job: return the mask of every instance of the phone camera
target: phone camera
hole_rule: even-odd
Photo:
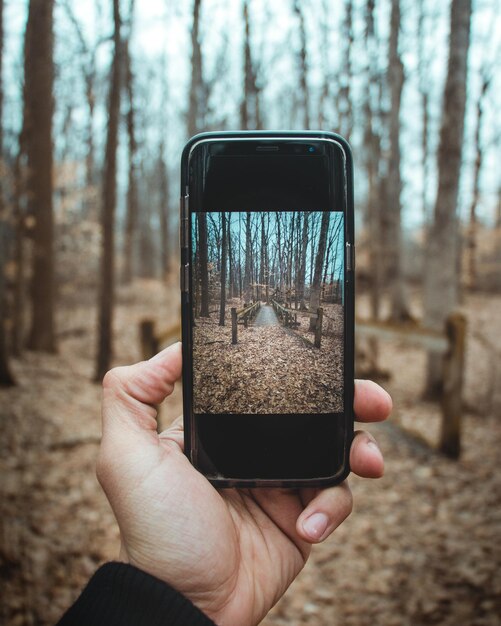
[[[308,152],[311,153],[315,152],[315,147],[313,146],[309,146],[308,148]]]

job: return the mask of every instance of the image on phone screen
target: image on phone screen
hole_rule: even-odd
[[[342,211],[324,210],[317,210],[200,211],[193,215],[191,223],[193,352],[193,409],[196,414],[340,414],[344,408],[344,215]]]

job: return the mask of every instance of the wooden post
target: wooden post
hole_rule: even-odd
[[[159,350],[159,343],[155,333],[155,321],[150,319],[145,319],[140,322],[140,338],[142,359],[147,360],[154,356]]]
[[[232,335],[232,344],[237,344],[237,311],[236,307],[232,307],[231,310]]]
[[[449,348],[444,355],[443,366],[442,415],[442,423],[440,443],[440,451],[452,459],[458,459],[461,451],[461,428],[462,394],[464,374],[464,361],[466,334],[466,319],[461,313],[455,312],[448,316],[445,325],[445,332],[449,342]]]
[[[319,307],[317,310],[317,317],[315,331],[315,335],[314,344],[316,348],[320,348],[321,346],[322,329],[323,317],[323,308]]]

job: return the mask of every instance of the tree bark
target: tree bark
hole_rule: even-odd
[[[339,114],[339,128],[342,135],[348,140],[350,139],[353,123],[353,110],[351,98],[351,84],[353,72],[351,58],[352,48],[354,39],[353,26],[353,0],[345,0],[345,13],[342,28],[343,34],[342,65],[337,106]]]
[[[424,294],[424,322],[426,326],[442,330],[446,317],[458,303],[457,261],[458,249],[458,232],[457,203],[461,165],[466,96],[467,62],[470,34],[471,0],[457,0],[451,3],[451,20],[448,68],[444,94],[442,118],[438,156],[438,188],[434,210],[434,220],[429,231],[426,259],[428,264],[425,277]],[[441,390],[441,359],[439,355],[430,353],[428,359],[426,394],[435,397]]]
[[[224,327],[225,323],[226,291],[227,257],[227,234],[226,215],[224,211],[221,214],[222,239],[221,250],[221,260],[220,281],[221,285],[220,292],[220,312],[219,325]]]
[[[169,179],[167,167],[164,158],[164,153],[165,147],[162,140],[159,149],[159,154],[157,164],[159,187],[160,191],[159,198],[159,208],[158,206],[160,221],[161,243],[161,262],[162,260],[161,270],[162,278],[166,279],[169,273],[171,248],[170,243],[169,212]]]
[[[123,283],[128,285],[132,281],[134,269],[134,261],[136,248],[135,244],[135,236],[137,229],[138,207],[137,172],[136,162],[137,158],[137,146],[134,101],[134,77],[131,60],[129,43],[127,40],[124,45],[125,84],[128,101],[128,109],[126,117],[126,121],[128,140],[128,184],[126,214],[126,221],[124,237],[123,260]],[[129,19],[133,19],[133,15],[130,15]]]
[[[201,290],[200,317],[210,317],[209,306],[209,289],[208,266],[208,252],[207,229],[207,217],[206,213],[200,212],[197,215],[199,242],[199,260],[200,274]]]
[[[7,242],[7,226],[6,211],[3,180],[0,180],[0,386],[10,386],[16,383],[9,367],[6,335],[6,307],[5,270]],[[3,25],[3,20],[4,0],[0,0],[0,162],[3,167],[3,47],[3,36],[4,32]]]
[[[400,198],[402,186],[400,170],[401,153],[400,148],[400,113],[401,97],[404,80],[404,70],[398,49],[399,43],[400,21],[400,0],[392,0],[388,76],[391,100],[389,137],[390,141],[390,151],[388,167],[387,192],[387,205],[385,209],[388,213],[387,222],[389,229],[385,250],[386,266],[386,273],[391,299],[391,318],[396,321],[403,321],[409,318],[408,306],[406,301],[402,259],[401,203]]]
[[[482,82],[481,91],[477,102],[476,111],[475,146],[475,155],[472,197],[469,210],[469,224],[467,242],[467,285],[470,290],[476,289],[477,284],[477,208],[480,196],[480,179],[483,157],[483,149],[481,137],[482,130],[483,108],[483,102],[489,86],[490,81],[488,76],[484,74]]]
[[[325,257],[327,237],[328,227],[329,229],[330,212],[325,210],[322,214],[322,218],[317,252],[315,262],[315,268],[313,280],[310,290],[310,311],[314,312],[320,307],[320,298],[321,282]],[[316,329],[317,319],[311,316],[310,321],[310,331],[314,331]]]
[[[99,294],[98,345],[95,380],[99,382],[110,367],[112,352],[112,325],[115,281],[114,260],[115,245],[114,234],[116,203],[116,177],[119,115],[120,107],[120,98],[122,53],[120,4],[119,0],[113,0],[114,32],[113,38],[114,44],[114,52],[111,71],[111,81],[108,108],[108,124],[105,154],[103,189],[102,193],[102,213],[101,217],[102,239],[100,282]]]
[[[258,87],[257,74],[252,55],[250,30],[249,4],[248,0],[244,0],[243,5],[244,35],[244,83],[243,98],[240,107],[240,124],[242,129],[248,130],[263,129],[260,107],[260,88]]]
[[[192,52],[191,65],[191,83],[189,97],[188,126],[188,133],[190,138],[205,127],[206,91],[203,78],[202,57],[201,47],[199,37],[199,32],[200,12],[202,0],[194,0],[193,11],[193,19],[191,33]]]
[[[310,129],[310,115],[309,92],[307,81],[308,66],[307,61],[307,41],[304,16],[299,0],[294,0],[293,5],[293,9],[298,19],[300,44],[298,53],[299,59],[299,78],[300,94],[302,101],[303,119],[302,124],[304,129]]]
[[[28,347],[36,351],[56,352],[54,324],[54,307],[55,285],[54,262],[54,223],[52,199],[53,191],[53,156],[52,133],[53,99],[53,0],[30,0],[28,19],[26,28],[25,63],[25,90],[26,146],[28,169],[27,189],[28,193],[28,211],[34,217],[33,240],[33,261],[31,291],[32,319]]]
[[[245,258],[243,289],[244,297],[246,303],[249,303],[252,298],[251,287],[250,287],[252,280],[252,250],[251,227],[251,216],[250,212],[246,212],[246,218],[245,231],[246,235]]]

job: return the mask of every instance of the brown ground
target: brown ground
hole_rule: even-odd
[[[400,422],[434,443],[440,418],[436,406],[419,401],[424,360],[422,353],[396,344],[383,346],[381,362],[393,375],[388,384],[397,404],[389,425],[372,427],[387,458],[385,478],[377,482],[350,478],[355,497],[355,512],[326,544],[315,548],[312,558],[293,586],[262,624],[266,625],[380,626],[435,624],[457,626],[499,625],[501,612],[501,475],[498,471],[501,445],[499,358],[501,351],[501,297],[474,296],[466,302],[469,329],[463,457],[458,464],[440,457],[397,427]],[[90,302],[65,311],[58,323],[63,333],[59,356],[27,354],[13,365],[20,386],[0,393],[2,432],[0,444],[1,493],[0,574],[0,625],[52,625],[80,590],[97,565],[117,555],[118,532],[110,510],[93,474],[100,428],[99,387],[90,383],[95,340],[93,332],[94,311]],[[142,283],[120,294],[116,364],[138,359],[137,322],[151,312],[166,325],[177,315],[177,297],[162,291],[160,283]],[[162,408],[162,426],[182,410],[178,389],[171,409]]]
[[[310,318],[297,319],[303,323],[295,332],[280,325],[271,307],[262,307],[259,315],[265,312],[267,321],[276,324],[260,325],[258,316],[255,323],[248,326],[238,325],[238,344],[232,344],[230,308],[234,302],[227,307],[226,326],[218,326],[218,318],[215,313],[209,318],[198,318],[194,330],[194,361],[195,411],[203,413],[278,413],[341,412],[343,408],[343,352],[342,335],[323,337],[320,350],[313,346],[313,333],[306,333]]]

